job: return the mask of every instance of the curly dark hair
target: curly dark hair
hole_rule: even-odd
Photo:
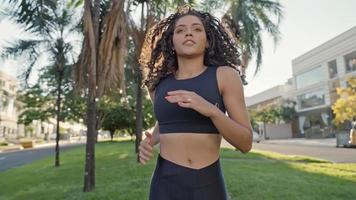
[[[209,44],[207,49],[205,50],[204,61],[204,65],[209,66],[229,66],[239,71],[240,76],[241,75],[240,71],[236,68],[240,67],[239,50],[235,39],[226,27],[223,26],[217,18],[206,12],[201,12],[189,7],[188,8],[184,8],[157,23],[157,24],[148,31],[143,46],[142,52],[140,58],[140,62],[145,73],[145,78],[144,83],[148,88],[149,91],[153,91],[161,79],[176,71],[178,67],[177,57],[173,48],[173,35],[176,21],[182,17],[188,15],[192,15],[197,17],[201,20],[206,32],[207,40]]]

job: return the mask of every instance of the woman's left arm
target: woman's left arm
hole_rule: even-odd
[[[221,110],[217,108],[213,108],[210,117],[216,127],[225,139],[231,144],[242,152],[247,153],[252,147],[252,129],[248,115],[245,103],[242,82],[240,76],[237,71],[229,67],[219,67],[217,70],[217,77],[221,93],[223,97],[224,104],[228,114],[228,117]]]

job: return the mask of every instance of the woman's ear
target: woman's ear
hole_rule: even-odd
[[[206,46],[205,48],[208,49],[209,48],[209,44],[210,42],[207,38],[206,43],[205,47]]]

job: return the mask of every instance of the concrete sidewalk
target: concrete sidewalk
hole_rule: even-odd
[[[287,144],[296,145],[304,145],[308,146],[325,147],[336,147],[336,138],[331,138],[315,139],[297,138],[291,138],[289,139],[271,140],[263,140],[259,143],[272,144],[278,144],[289,145]]]
[[[323,147],[336,147],[336,138],[315,139],[298,138],[292,138],[288,139],[270,140],[263,140],[258,144],[266,144],[283,145],[304,146]],[[222,142],[222,147],[226,147],[233,148],[233,146],[223,139]]]

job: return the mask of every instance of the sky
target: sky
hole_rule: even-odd
[[[281,0],[280,2],[284,7],[284,17],[280,25],[281,39],[279,43],[275,46],[272,39],[264,34],[263,39],[264,48],[263,61],[260,72],[253,78],[255,66],[254,61],[251,61],[247,74],[248,85],[244,87],[245,96],[248,97],[268,89],[277,85],[284,84],[288,79],[292,77],[292,60],[355,26],[356,26],[356,0]],[[5,20],[0,20],[0,47],[13,39],[24,36],[17,27]],[[21,63],[14,61],[4,61],[0,59],[0,70],[7,72],[14,76],[21,70]]]

